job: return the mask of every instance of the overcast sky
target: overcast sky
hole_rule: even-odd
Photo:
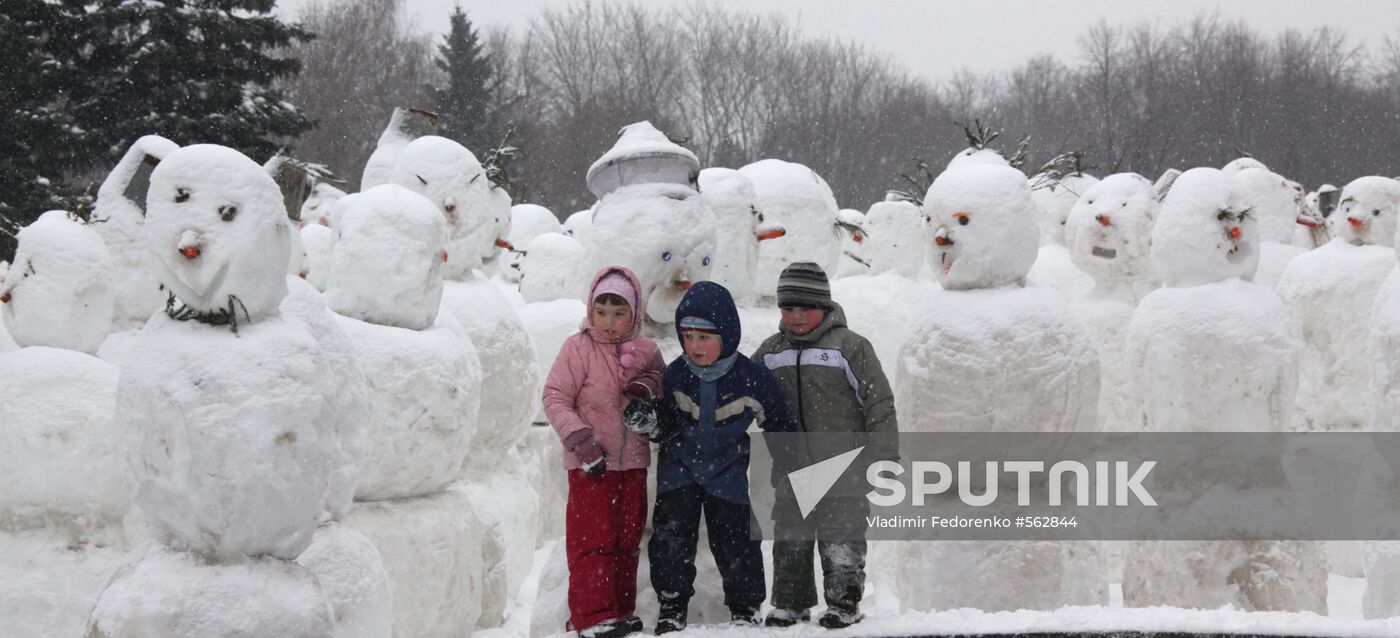
[[[978,72],[1008,70],[1033,55],[1050,53],[1069,63],[1078,59],[1077,36],[1101,17],[1114,24],[1158,23],[1168,27],[1200,13],[1217,11],[1227,19],[1241,19],[1269,35],[1291,27],[1306,31],[1325,24],[1344,29],[1354,41],[1378,46],[1387,35],[1400,40],[1400,0],[1145,0],[713,0],[726,8],[790,16],[810,35],[831,35],[857,41],[934,80],[966,67]],[[524,29],[541,8],[566,6],[571,0],[459,0],[476,25]],[[408,12],[422,29],[440,33],[446,30],[447,18],[457,0],[406,0]],[[279,12],[292,19],[305,0],[280,0]],[[661,7],[686,4],[695,0],[649,0],[644,4]]]

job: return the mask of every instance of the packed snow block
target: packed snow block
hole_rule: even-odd
[[[351,507],[360,474],[360,468],[367,444],[367,425],[369,417],[369,387],[356,350],[340,326],[336,315],[327,308],[323,296],[304,280],[288,276],[287,281],[289,293],[280,308],[285,315],[304,321],[331,364],[335,393],[331,401],[335,424],[335,452],[326,509],[335,517],[342,517]]]
[[[409,144],[419,138],[431,135],[436,132],[438,124],[438,116],[433,113],[416,109],[395,108],[385,129],[377,141],[376,148],[367,161],[360,180],[360,189],[364,190],[392,181],[394,170],[400,156]]]
[[[392,594],[388,576],[379,553],[371,541],[361,533],[333,523],[319,527],[311,545],[297,558],[296,563],[308,569],[315,577],[333,610],[335,625],[334,638],[389,638],[392,634]]]
[[[306,548],[331,491],[332,473],[339,462],[336,431],[336,373],[306,323],[278,314],[241,327],[236,337],[225,327],[173,320],[161,314],[154,316],[142,332],[123,369],[117,396],[117,414],[122,420],[129,467],[138,487],[135,503],[144,510],[161,538],[175,547],[214,556],[267,554],[292,560]]]
[[[764,159],[737,169],[752,182],[757,198],[757,206],[764,216],[764,221],[781,224],[786,232],[785,236],[762,242],[759,247],[758,263],[753,275],[754,293],[762,297],[776,296],[778,277],[785,266],[798,261],[813,261],[829,273],[835,273],[840,255],[840,242],[834,228],[839,208],[829,185],[813,170],[803,165],[775,159]]]
[[[595,207],[589,238],[586,272],[592,274],[607,266],[623,266],[633,271],[640,282],[648,320],[666,326],[674,321],[674,313],[690,282],[709,279],[716,236],[716,218],[696,191],[676,184],[640,184],[620,188],[606,195]]]
[[[429,135],[415,140],[404,148],[394,167],[391,182],[423,195],[439,208],[447,223],[449,236],[448,255],[445,272],[449,279],[465,277],[492,255],[510,224],[510,200],[504,190],[494,187],[484,168],[472,152],[454,141],[442,137]]]
[[[578,331],[587,314],[589,306],[579,299],[570,299],[529,303],[519,308],[520,320],[534,347],[539,380],[546,378],[565,340]],[[536,424],[548,422],[541,402],[537,400],[536,412],[532,420]]]
[[[1291,261],[1309,250],[1301,246],[1266,241],[1261,243],[1259,264],[1254,277],[1253,281],[1264,287],[1277,290],[1279,282]]]
[[[243,559],[228,563],[209,563],[191,554],[151,546],[138,559],[119,568],[98,597],[88,619],[87,636],[105,638],[152,636],[191,638],[255,636],[311,638],[332,638],[335,634],[332,608],[311,570],[294,563],[271,558]]]
[[[555,232],[538,235],[526,246],[525,256],[521,264],[520,292],[526,303],[546,302],[560,299],[579,298],[586,294],[588,282],[584,267],[587,252],[582,244],[571,237]]]
[[[1109,598],[1102,547],[1096,542],[998,541],[967,542],[947,541],[901,543],[895,583],[901,611],[931,611],[971,608],[989,612],[1012,611],[1020,609],[1053,610],[1066,606],[1108,606]],[[988,578],[989,574],[1013,575],[1014,583],[1002,579]]]
[[[753,277],[757,264],[760,241],[759,228],[766,218],[758,207],[756,191],[751,181],[737,170],[725,168],[704,168],[699,174],[697,185],[703,200],[716,217],[716,237],[710,279],[728,288],[739,305],[753,301]]]
[[[326,290],[327,305],[338,314],[376,324],[419,330],[431,326],[439,310],[443,277],[442,266],[446,259],[447,225],[441,213],[429,199],[400,186],[387,184],[365,191],[352,201],[342,220]]]
[[[1097,289],[1073,301],[1070,305],[1072,316],[1084,326],[1098,354],[1100,376],[1097,414],[1097,432],[1130,432],[1139,430],[1142,426],[1139,402],[1137,398],[1133,375],[1127,359],[1127,331],[1136,305],[1130,291],[1118,296],[1101,295]]]
[[[440,490],[454,480],[467,453],[471,449],[480,399],[481,370],[474,348],[452,316],[444,314],[433,327],[419,331],[370,323],[347,317],[339,317],[339,323],[355,349],[370,388],[370,415],[356,498],[363,501],[420,496]]]
[[[925,261],[928,246],[932,244],[932,230],[923,214],[914,203],[902,201],[874,203],[866,216],[865,224],[866,238],[863,242],[869,251],[869,274],[874,275],[891,272],[906,278],[916,278]]]
[[[882,274],[850,277],[831,282],[833,299],[841,305],[846,314],[848,327],[870,340],[893,390],[898,388],[896,370],[900,349],[907,340],[911,330],[920,324],[921,320],[936,309],[927,304],[942,289],[936,281],[908,278],[891,271]],[[775,331],[778,324],[776,319],[760,323],[754,332],[765,338]],[[901,299],[902,303],[890,304],[890,299]],[[750,328],[745,325],[745,336],[750,335]],[[741,348],[746,353],[754,350]]]
[[[938,292],[928,298],[929,307],[938,309],[911,330],[895,364],[898,381],[896,403],[902,431],[1016,432],[1031,429],[1047,432],[1086,432],[1095,429],[1099,374],[1097,354],[1087,333],[1051,292],[1041,289],[1000,289]]]
[[[537,516],[536,547],[543,547],[546,542],[563,538],[568,490],[567,476],[562,463],[563,448],[557,434],[550,426],[532,427],[518,448],[523,457],[522,475],[535,492],[539,503]]]
[[[525,434],[539,407],[542,377],[538,369],[534,347],[518,313],[507,297],[486,279],[476,276],[467,280],[444,282],[443,312],[457,319],[476,348],[481,367],[480,404],[472,448],[469,453],[468,472],[483,476],[497,466],[504,454]]]
[[[1339,238],[1295,258],[1284,272],[1278,284],[1278,292],[1288,308],[1288,315],[1300,326],[1304,345],[1298,380],[1297,407],[1299,416],[1310,429],[1335,429],[1354,430],[1363,427],[1371,416],[1368,402],[1357,398],[1369,384],[1370,367],[1367,352],[1371,326],[1371,312],[1383,283],[1396,267],[1396,253],[1391,247],[1372,245],[1354,246]]]
[[[56,527],[13,532],[0,531],[0,574],[0,613],[7,636],[82,636],[87,616],[99,594],[126,557],[126,548],[119,525],[92,528]]]
[[[166,298],[156,279],[152,255],[144,240],[142,228],[147,207],[146,196],[152,170],[163,158],[179,148],[177,144],[160,136],[148,135],[135,141],[100,186],[91,216],[92,227],[101,237],[111,254],[113,268],[111,272],[115,293],[112,320],[113,330],[134,330],[143,325],[150,315],[160,309]]]
[[[402,638],[456,638],[468,634],[475,628],[482,609],[482,576],[486,570],[481,553],[481,527],[465,494],[455,491],[444,491],[421,497],[359,503],[341,524],[370,538],[378,551],[388,575],[393,596],[393,635]]]
[[[1039,250],[1036,258],[1026,276],[1026,286],[1046,288],[1054,291],[1062,301],[1068,302],[1088,292],[1094,285],[1093,279],[1074,265],[1069,249],[1062,245],[1044,245]]]
[[[1199,609],[1214,609],[1227,605],[1246,611],[1277,611],[1327,613],[1327,567],[1320,543],[1297,541],[1173,541],[1132,541],[1124,545],[1123,603],[1125,607],[1168,606]]]
[[[1366,579],[1366,587],[1363,595],[1362,606],[1364,617],[1368,619],[1391,618],[1400,616],[1400,542],[1391,541],[1387,542],[1368,542],[1363,545],[1362,554],[1362,564]]]
[[[501,472],[481,481],[455,484],[448,490],[463,493],[470,502],[480,526],[483,575],[481,602],[481,615],[477,623],[478,628],[498,627],[503,623],[505,611],[531,569],[536,547],[540,498],[523,477],[512,471]]]
[[[20,530],[52,525],[96,526],[119,519],[132,503],[122,472],[123,446],[114,419],[119,369],[93,356],[69,350],[35,346],[0,354],[0,486],[0,530]]]
[[[14,342],[20,346],[47,346],[95,354],[110,331],[113,302],[112,259],[101,238],[86,225],[74,220],[64,211],[48,211],[19,232],[15,260],[0,287],[0,316]]]
[[[1371,412],[1369,420],[1369,429],[1381,432],[1400,432],[1400,268],[1393,268],[1387,278],[1378,291],[1370,316],[1368,332],[1368,348],[1370,364],[1371,399]]]

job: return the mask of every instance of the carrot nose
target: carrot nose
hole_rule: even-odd
[[[759,241],[769,240],[783,237],[787,234],[785,228],[778,228],[770,230],[758,234],[757,237]]]
[[[1239,239],[1242,233],[1239,227],[1233,227],[1228,231],[1228,235],[1230,239],[1235,240]]]
[[[200,256],[201,252],[197,244],[192,244],[180,248],[179,251],[187,260],[192,260]]]
[[[853,235],[852,238],[854,242],[858,243],[863,242],[864,236],[862,235]]]
[[[448,252],[444,251],[441,258],[444,263],[448,262]]]
[[[1105,227],[1111,225],[1111,218],[1107,215],[1096,215],[1095,220],[1101,225]]]
[[[1359,228],[1363,225],[1363,220],[1358,218],[1352,217],[1348,217],[1347,220],[1350,225],[1355,228]]]
[[[680,279],[672,282],[679,287],[684,290],[688,290],[692,286],[692,282],[687,279]]]
[[[510,250],[514,250],[513,245],[508,241],[502,238],[495,238],[494,245],[498,247],[503,248]]]
[[[0,303],[7,303],[12,299],[10,292],[6,292],[0,295]]]
[[[934,241],[937,246],[950,246],[954,244],[953,240],[947,236],[947,232],[946,228],[940,228],[935,232]]]

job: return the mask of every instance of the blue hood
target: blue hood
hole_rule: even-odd
[[[700,281],[691,286],[678,305],[675,317],[677,339],[683,344],[684,340],[679,324],[684,317],[697,317],[711,322],[719,328],[722,347],[720,359],[726,358],[738,352],[741,335],[741,327],[737,308],[730,292],[722,285],[709,281]]]

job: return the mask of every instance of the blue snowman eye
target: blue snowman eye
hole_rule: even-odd
[[[668,261],[672,259],[672,254],[670,251],[666,251],[662,253],[661,257],[663,261]]]
[[[703,258],[702,263],[703,266],[709,266],[711,262],[710,258],[708,256]]]

